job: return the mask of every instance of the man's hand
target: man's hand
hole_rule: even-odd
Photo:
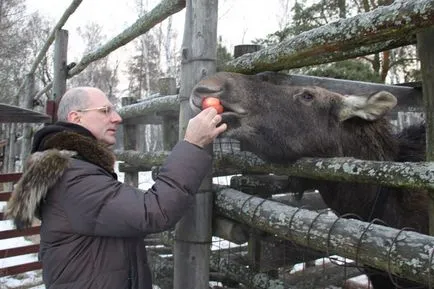
[[[203,148],[205,146],[212,142],[216,137],[227,129],[227,125],[224,123],[218,126],[222,119],[222,117],[218,114],[216,108],[210,107],[203,110],[198,114],[194,118],[190,119],[186,130],[184,140],[191,143]]]

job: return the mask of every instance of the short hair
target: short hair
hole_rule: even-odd
[[[88,90],[84,87],[75,87],[77,88],[72,88],[67,91],[62,97],[58,105],[57,116],[58,121],[67,121],[69,112],[76,110],[83,109],[87,108],[89,101],[89,94]]]

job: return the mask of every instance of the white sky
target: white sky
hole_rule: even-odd
[[[281,3],[295,1],[269,0],[219,0],[219,8],[218,35],[222,36],[223,44],[233,53],[233,46],[240,44],[249,44],[256,38],[261,38],[279,29],[279,21],[284,17]],[[110,39],[121,32],[135,22],[137,15],[135,7],[135,0],[125,0],[121,1],[109,0],[84,0],[76,11],[69,19],[64,28],[69,31],[69,59],[72,61],[75,56],[76,47],[80,39],[77,33],[76,28],[90,22],[95,22],[102,25],[105,30],[105,35]],[[43,15],[52,19],[56,24],[67,7],[71,4],[72,0],[27,0],[27,5],[30,11],[38,10]],[[185,9],[173,16],[174,26],[179,36],[179,46],[181,45],[183,32]],[[150,9],[161,1],[155,0],[146,0],[149,4]]]
[[[291,7],[296,0],[219,0],[218,37],[222,36],[223,45],[227,47],[230,53],[233,53],[233,46],[241,44],[251,44],[254,39],[263,37],[278,30],[281,22],[286,20],[288,16],[283,7],[283,3],[288,3]],[[110,40],[135,22],[137,18],[136,0],[84,0],[62,28],[68,30],[68,62],[78,62],[82,57],[84,48],[80,37],[77,32],[77,28],[92,22],[96,22],[102,26],[104,35]],[[27,0],[27,5],[29,12],[39,11],[43,15],[52,20],[54,26],[73,1],[71,0]],[[185,9],[184,9],[173,16],[173,28],[177,34],[176,46],[179,52],[182,43]],[[120,61],[120,71],[125,70],[125,63],[133,44],[130,43],[111,53],[110,60],[114,62]],[[127,88],[127,81],[124,74],[119,74],[120,84],[118,88],[122,91]],[[148,11],[158,4],[160,0],[144,0],[143,3],[148,5]]]

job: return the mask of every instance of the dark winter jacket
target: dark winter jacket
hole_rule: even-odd
[[[21,179],[16,185],[7,207],[7,214],[13,217],[18,228],[30,225],[34,215],[41,217],[41,232],[40,259],[43,265],[43,279],[47,289],[125,289],[151,289],[151,279],[143,239],[147,234],[163,231],[174,227],[192,203],[193,196],[205,175],[209,172],[211,165],[211,157],[206,151],[184,141],[177,144],[161,169],[154,185],[146,192],[117,181],[113,169],[114,157],[110,150],[95,140],[88,131],[76,125],[60,123],[54,126],[47,126],[35,136],[34,152],[29,159],[29,162]]]

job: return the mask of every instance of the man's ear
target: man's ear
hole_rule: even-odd
[[[68,118],[67,116],[68,122],[79,124],[77,123],[80,123],[80,116],[78,112],[76,111],[72,111],[68,113]]]

